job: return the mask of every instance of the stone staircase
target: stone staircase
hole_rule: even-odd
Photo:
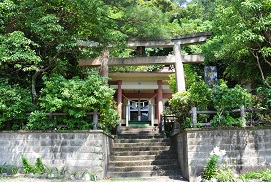
[[[179,163],[177,157],[176,151],[172,145],[170,139],[166,138],[158,132],[158,128],[150,127],[122,127],[120,133],[114,141],[112,151],[108,168],[107,176],[113,178],[124,178],[141,179],[145,181],[161,181],[183,181],[180,172],[180,168]]]

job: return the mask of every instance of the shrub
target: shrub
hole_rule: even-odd
[[[230,112],[234,109],[238,109],[241,105],[248,106],[252,102],[252,98],[250,94],[244,89],[237,85],[233,88],[228,88],[228,87],[225,82],[223,83],[222,83],[218,86],[214,86],[213,91],[211,94],[211,98],[213,106],[216,109],[217,113],[215,117],[211,120],[212,126],[225,126],[240,125],[240,120],[239,120]]]
[[[44,119],[44,113],[49,112],[56,112],[65,113],[69,116],[63,116],[61,121],[52,121],[48,124],[40,129],[49,129],[58,122],[58,123],[67,125],[68,129],[72,130],[77,129],[83,129],[87,130],[92,128],[92,117],[87,116],[87,112],[91,112],[97,110],[100,112],[99,125],[103,130],[109,130],[113,128],[116,124],[118,120],[118,114],[114,107],[113,95],[115,91],[108,86],[104,78],[100,77],[97,73],[93,72],[85,79],[81,79],[77,77],[68,80],[61,76],[55,76],[45,81],[45,87],[41,91],[41,95],[39,101],[40,107],[40,111],[32,112],[29,118],[29,122],[27,126],[28,129],[37,129],[40,125],[40,119]]]
[[[250,93],[243,89],[238,85],[233,88],[229,88],[224,81],[219,85],[214,86],[212,90],[208,88],[206,84],[202,81],[197,81],[199,82],[194,82],[188,90],[188,91],[173,94],[172,98],[170,101],[170,108],[172,112],[178,119],[180,123],[184,128],[191,127],[190,120],[191,122],[191,114],[189,113],[192,107],[196,107],[198,111],[199,110],[207,110],[211,108],[215,109],[217,112],[211,121],[212,125],[216,127],[229,126],[242,126],[243,122],[240,118],[240,114],[230,113],[234,109],[239,109],[241,105],[247,106],[251,106],[252,101],[252,97]],[[201,122],[209,118],[210,115],[203,114],[199,114],[197,126],[201,127]]]
[[[26,89],[22,88],[18,85],[15,84],[13,85],[8,84],[7,81],[4,81],[0,79],[0,129],[11,129],[15,130],[20,129],[21,125],[25,120],[26,122],[26,112],[29,112],[30,109],[33,108],[31,96],[30,91]]]
[[[189,90],[185,92],[178,92],[174,94],[173,95],[171,101],[170,99],[170,103],[171,109],[173,114],[176,115],[181,125],[185,128],[190,127],[190,120],[191,122],[190,116],[190,112],[192,106],[197,107],[197,109],[207,109],[207,108],[210,103],[210,92],[211,92],[203,81],[199,81],[192,84]],[[202,119],[203,121],[206,117],[206,114]]]
[[[171,112],[178,118],[178,122],[179,122],[181,127],[184,128],[190,127],[190,121],[186,119],[189,118],[190,115],[189,112],[191,110],[187,109],[191,107],[191,102],[190,93],[186,91],[187,92],[178,92],[174,94],[173,93],[172,99],[170,99]]]
[[[271,116],[270,112],[271,108],[271,89],[269,88],[259,87],[257,90],[257,98],[256,102],[257,108],[261,111],[258,114],[258,116],[260,120],[264,120],[270,122],[271,122]]]

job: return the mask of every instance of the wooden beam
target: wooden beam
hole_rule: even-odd
[[[108,63],[109,66],[131,66],[146,65],[165,64],[175,64],[175,56],[173,55],[169,55],[167,56],[162,56],[142,57],[122,58],[109,58]],[[102,62],[101,59],[102,58],[95,58],[91,59],[80,59],[79,62],[79,66],[83,67],[90,66],[100,66]],[[203,63],[204,61],[204,57],[200,55],[182,55],[183,57],[183,63]]]

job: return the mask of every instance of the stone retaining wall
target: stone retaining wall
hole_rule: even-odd
[[[67,170],[67,173],[72,173],[76,172],[81,174],[87,169],[88,169],[100,178],[105,177],[107,170],[107,164],[109,159],[111,144],[112,143],[111,138],[102,131],[98,130],[94,131],[70,132],[0,132],[0,166],[5,163],[11,165],[22,166],[21,157],[23,154],[33,165],[37,158],[41,158],[42,162],[50,168],[56,168],[60,169],[65,166]]]
[[[252,128],[237,129],[233,128],[219,129],[187,129],[176,135],[174,137],[178,150],[178,156],[183,176],[190,181],[196,181],[196,178],[201,175],[210,155],[210,152],[217,146],[222,150],[226,150],[226,154],[219,162],[219,164],[226,164],[231,167],[236,173],[241,174],[248,171],[257,171],[261,169],[266,169],[271,167],[271,128]]]

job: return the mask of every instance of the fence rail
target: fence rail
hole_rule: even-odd
[[[215,114],[219,111],[209,111],[211,110],[205,111],[198,111],[196,107],[192,107],[192,108],[190,112],[190,113],[192,117],[192,121],[191,125],[194,127],[196,127],[198,122],[197,119],[197,115],[200,114]],[[234,113],[240,113],[240,117],[243,122],[243,126],[247,125],[246,124],[246,112],[251,112],[259,110],[255,108],[245,108],[242,104],[239,109],[234,109],[231,111],[229,112]],[[202,123],[202,126],[211,126],[211,123]]]
[[[176,116],[172,115],[161,115],[161,124],[160,131],[168,135],[168,133],[174,133],[180,130],[180,125]],[[192,107],[189,113],[191,114],[191,126],[193,127],[197,127],[198,121],[198,115],[201,114],[209,114],[209,115],[218,113],[218,111],[209,110],[201,111],[197,110],[197,108],[196,107]],[[246,126],[247,122],[247,113],[250,112],[260,111],[259,109],[255,108],[246,108],[243,106],[239,106],[241,107],[237,109],[233,109],[230,113],[240,113],[239,115],[242,121],[242,126]],[[201,122],[201,126],[205,127],[209,127],[213,125],[212,124],[209,120],[209,122]],[[256,120],[251,120],[251,124],[260,124],[267,123],[260,120],[254,121]]]

